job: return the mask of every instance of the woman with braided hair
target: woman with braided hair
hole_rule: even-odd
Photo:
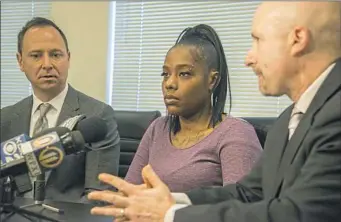
[[[150,164],[158,175],[168,186],[172,192],[183,192],[197,187],[212,186],[222,186],[226,184],[236,182],[248,172],[261,154],[262,150],[254,129],[249,123],[234,117],[224,112],[227,91],[229,96],[229,111],[231,107],[231,95],[228,68],[223,48],[220,39],[213,28],[203,23],[194,27],[186,28],[179,36],[174,46],[170,48],[164,61],[162,75],[162,88],[165,105],[167,109],[167,116],[158,118],[150,125],[142,139],[125,179],[129,182],[136,184],[144,183],[140,172],[144,166]]]

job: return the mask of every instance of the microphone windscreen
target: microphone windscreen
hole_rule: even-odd
[[[69,129],[65,127],[55,127],[51,128],[48,128],[44,130],[43,130],[35,135],[34,135],[32,139],[37,138],[41,136],[45,135],[52,132],[55,132],[59,135],[57,136],[61,136],[71,131],[69,130],[71,129]]]
[[[71,134],[72,139],[74,147],[73,148],[73,149],[78,151],[83,150],[85,145],[85,141],[83,137],[83,136],[80,131],[72,131]]]
[[[98,142],[104,139],[105,139],[107,132],[108,131],[106,122],[102,119],[98,117],[94,116],[93,116],[80,121],[76,126],[75,130],[76,130],[80,131],[86,143],[93,143]]]

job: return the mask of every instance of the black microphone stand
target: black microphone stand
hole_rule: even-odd
[[[63,210],[56,208],[46,204],[44,204],[45,196],[45,174],[43,171],[43,173],[37,176],[35,181],[34,182],[34,203],[29,205],[22,206],[21,209],[31,207],[40,206],[45,209],[61,214],[63,213]]]
[[[32,217],[52,222],[59,222],[59,221],[37,213],[29,211],[13,205],[13,204],[15,197],[16,184],[12,177],[6,177],[0,179],[0,218],[2,222],[4,222],[14,215],[17,214],[29,220],[30,221],[34,221]],[[3,218],[2,215],[6,215]]]

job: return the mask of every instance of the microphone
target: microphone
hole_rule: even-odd
[[[34,196],[35,204],[43,204],[45,197],[45,172],[52,168],[59,166],[63,160],[65,155],[78,152],[82,150],[85,143],[83,138],[79,131],[70,132],[68,128],[59,127],[61,128],[56,128],[60,131],[58,133],[54,132],[52,128],[38,134],[30,141],[22,144],[22,151],[26,161],[29,171],[32,176],[36,176],[36,180],[34,182]],[[53,131],[49,133],[48,131]],[[39,171],[37,170],[42,169]]]
[[[12,161],[19,160],[17,159],[23,158],[20,147],[21,143],[25,142],[30,140],[30,137],[25,134],[21,134],[21,135],[14,137],[8,140],[1,143],[1,148],[0,152],[1,158],[1,165],[6,164],[7,164]]]
[[[30,163],[32,164],[30,170],[27,167],[25,158],[22,153],[21,148],[22,143],[16,143],[17,152],[21,154],[17,155],[14,159],[14,154],[10,157],[15,160],[10,161],[6,161],[9,157],[5,158],[3,147],[7,142],[12,141],[19,141],[18,137],[19,138],[27,138],[24,140],[19,140],[25,142],[26,142],[28,137],[23,134],[1,143],[1,155],[2,161],[1,165],[0,178],[3,178],[9,176],[18,176],[26,173],[33,170],[34,175],[36,170],[33,166],[38,166],[34,162]],[[80,121],[74,126],[74,130],[79,131],[81,135],[84,139],[85,143],[94,143],[100,141],[104,139],[107,133],[107,126],[104,120],[98,117],[91,117]],[[37,134],[34,138],[39,137],[50,132],[56,131],[59,136],[63,135],[70,131],[70,130],[64,127],[53,127],[45,130]],[[86,146],[81,146],[71,147],[73,146],[67,148],[63,147],[67,155],[77,152],[83,151],[87,151],[94,150],[90,147]],[[33,156],[29,154],[25,157],[29,159]],[[31,158],[32,162],[36,158]],[[70,137],[66,137],[68,138],[63,139],[70,139]]]
[[[11,164],[19,163],[23,163],[22,165],[24,166],[24,162],[22,162],[24,159],[23,154],[22,156],[20,145],[21,147],[21,143],[25,142],[31,139],[28,135],[24,134],[19,135],[8,140],[1,143],[0,156],[1,154],[1,169],[3,165],[8,165],[10,162],[15,161],[15,162]],[[23,193],[33,189],[32,188],[28,175],[23,174],[15,178],[16,184],[15,182],[17,192],[19,193]]]
[[[65,127],[57,126],[59,127],[54,127],[45,129],[35,134],[31,139],[31,140],[45,135],[52,132],[56,132],[59,136],[61,136],[67,133],[71,132],[71,130],[66,127]]]
[[[99,141],[104,139],[107,133],[107,126],[104,120],[98,117],[94,117],[86,118],[85,115],[80,115],[73,117],[66,120],[60,125],[67,128],[71,130],[76,130],[80,131],[84,138],[86,143],[90,143]],[[34,199],[37,204],[39,204],[43,202],[45,198],[45,183],[46,185],[45,173],[37,175],[34,185]],[[94,150],[86,145],[84,147],[88,150]],[[37,137],[44,133],[40,133]]]
[[[1,178],[8,176],[13,176],[20,175],[21,171],[27,172],[27,170],[25,170],[25,159],[22,153],[21,146],[24,143],[31,140],[31,138],[25,134],[21,134],[2,143],[1,144],[1,169],[7,168],[13,166],[12,171],[14,172],[13,175],[9,174],[10,175],[1,175]],[[70,131],[66,128],[60,128],[51,128],[44,131],[37,135],[38,136],[35,137],[43,135],[46,131],[46,133],[55,131],[59,134],[57,135],[62,135]],[[4,172],[2,170],[0,174]]]
[[[76,117],[73,122],[69,121],[66,125],[70,128],[64,127],[56,127],[45,130],[36,135],[33,139],[23,143],[19,143],[18,148],[18,155],[16,155],[16,159],[6,159],[8,162],[1,163],[0,178],[24,174],[28,172],[33,176],[37,176],[34,186],[34,196],[35,204],[31,205],[33,206],[38,204],[45,208],[61,213],[62,210],[43,204],[45,196],[45,173],[43,172],[59,166],[63,160],[65,155],[67,155],[83,151],[94,150],[91,148],[85,147],[85,143],[94,143],[104,139],[107,133],[107,126],[104,120],[97,117],[93,117],[83,120],[83,117]],[[1,152],[6,152],[2,148],[1,146]],[[70,129],[74,129],[75,131],[70,132]],[[25,206],[29,207],[30,205]]]
[[[21,150],[23,154],[30,173],[32,176],[36,176],[46,171],[56,167],[60,165],[64,158],[63,156],[82,151],[85,143],[83,137],[78,130],[73,132],[67,132],[66,134],[59,136],[57,132],[52,132],[36,138],[22,144],[21,146]]]
[[[107,147],[102,145],[101,148],[96,147],[95,149],[91,147],[91,143],[97,142],[105,139],[106,136],[108,131],[107,125],[105,121],[101,118],[96,116],[94,116],[87,118],[83,115],[77,115],[79,116],[72,117],[66,120],[61,124],[59,126],[67,127],[71,130],[76,130],[80,131],[83,136],[85,140],[85,149],[88,151],[93,150],[97,150],[106,149]]]
[[[81,121],[87,117],[83,114],[79,115],[77,115],[73,117],[67,119],[58,126],[63,127],[65,127],[71,130],[73,130],[78,122]]]
[[[11,176],[17,176],[29,172],[33,176],[39,175],[42,171],[51,169],[57,167],[61,162],[64,157],[64,155],[68,155],[83,150],[84,144],[84,140],[82,136],[79,131],[71,132],[66,128],[58,127],[48,129],[44,136],[39,136],[46,131],[39,133],[38,137],[26,142],[20,144],[20,150],[22,157],[1,165],[0,178]]]
[[[82,134],[85,141],[83,142],[89,143],[96,142],[104,139],[107,133],[107,126],[104,120],[98,117],[92,117],[85,119],[85,115],[80,115],[70,118],[65,121],[59,126],[64,126],[71,130],[77,130],[74,132],[79,132]],[[45,177],[45,173],[37,175],[34,185],[34,196],[35,204],[43,204],[45,197],[45,183],[46,185]],[[91,150],[93,149],[83,146],[86,148]],[[58,208],[54,210],[60,211]],[[48,209],[54,209],[53,207]],[[36,135],[39,136],[41,135]]]
[[[72,130],[76,130],[80,131],[84,138],[86,144],[87,143],[92,143],[104,140],[108,131],[107,125],[105,121],[101,118],[96,116],[92,116],[92,117],[87,118],[78,122]],[[85,147],[91,150],[93,150],[91,148],[87,147]]]

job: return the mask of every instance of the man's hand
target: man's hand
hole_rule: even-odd
[[[119,190],[119,193],[110,191],[96,191],[92,192],[88,195],[88,199],[104,201],[113,204],[113,206],[97,207],[92,208],[91,213],[97,215],[101,215],[114,216],[117,221],[132,221],[141,222],[145,221],[152,222],[159,222],[163,221],[167,211],[175,202],[168,188],[159,178],[152,169],[150,165],[148,165],[142,169],[142,176],[145,183],[144,185],[134,185],[127,182],[118,177],[107,174],[100,174],[99,179],[103,182],[111,185],[115,187]]]

